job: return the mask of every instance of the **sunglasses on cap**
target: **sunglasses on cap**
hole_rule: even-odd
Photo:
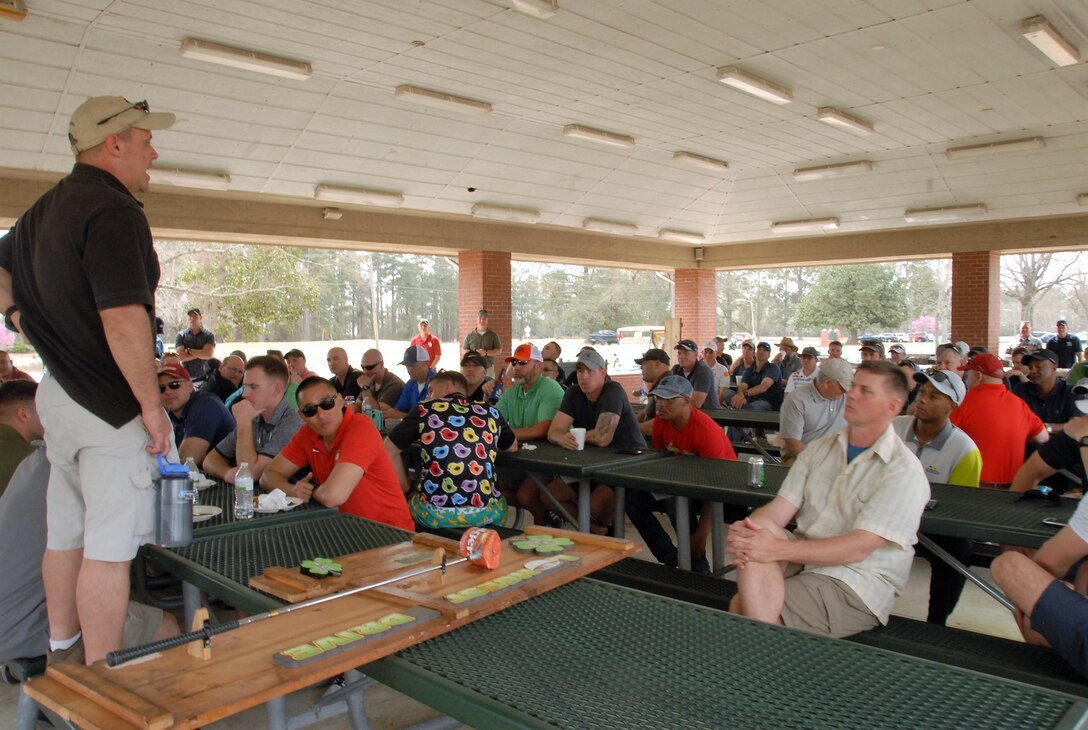
[[[133,109],[136,109],[146,113],[150,113],[149,104],[145,99],[132,104],[129,106],[97,122],[97,125],[101,125]]]
[[[160,394],[164,393],[168,387],[171,390],[178,390],[181,386],[183,382],[182,380],[174,380],[167,383],[159,385],[159,390]]]
[[[944,370],[930,369],[924,372],[929,377],[938,382],[945,382],[949,380],[949,376]]]
[[[317,414],[319,408],[324,411],[332,410],[336,404],[336,396],[331,396],[315,404],[311,404],[300,408],[299,411],[305,418],[310,418]]]

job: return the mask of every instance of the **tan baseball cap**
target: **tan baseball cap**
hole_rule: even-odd
[[[73,153],[78,154],[102,143],[108,135],[116,135],[134,127],[146,130],[160,130],[170,128],[177,120],[173,113],[151,113],[147,101],[132,102],[120,96],[101,96],[89,98],[75,110],[71,118],[69,126],[69,139]]]

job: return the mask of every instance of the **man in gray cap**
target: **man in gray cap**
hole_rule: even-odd
[[[949,420],[949,416],[962,402],[966,394],[966,386],[958,375],[949,371],[933,370],[925,373],[915,373],[912,378],[922,386],[915,401],[914,415],[898,416],[892,424],[897,435],[918,458],[930,483],[947,484],[978,488],[982,465],[981,453],[972,439]],[[919,548],[917,554],[928,559],[931,565],[930,600],[927,622],[943,625],[955,607],[966,579],[943,560],[933,558],[927,549]],[[962,563],[969,562],[973,547],[969,539],[929,536],[932,540]]]
[[[888,350],[888,359],[894,364],[898,366],[902,361],[906,359],[906,349],[904,345],[900,344],[893,344]]]
[[[885,349],[882,341],[874,339],[861,340],[860,355],[861,361],[872,360],[885,360]]]
[[[411,345],[406,349],[403,359],[399,364],[406,367],[409,377],[394,408],[385,414],[387,418],[402,419],[414,410],[416,405],[426,399],[429,383],[436,373],[430,366],[430,354],[425,347],[418,345]]]
[[[783,463],[792,463],[810,442],[834,432],[845,425],[844,415],[845,395],[852,385],[853,373],[851,366],[843,358],[833,358],[825,361],[820,367],[815,381],[797,388],[784,400],[780,415],[780,428],[779,437],[782,443]]]
[[[172,453],[172,427],[160,403],[154,357],[155,291],[161,273],[148,222],[133,193],[146,192],[150,184],[149,167],[158,156],[151,142],[153,130],[168,129],[176,120],[172,113],[152,113],[146,101],[133,103],[121,97],[93,97],[75,109],[69,125],[69,140],[77,161],[71,173],[38,200],[0,241],[0,302],[8,329],[22,332],[42,357],[48,371],[37,394],[37,408],[47,433],[48,457],[52,465],[48,495],[48,542],[42,569],[49,609],[51,652],[71,650],[83,636],[86,662],[93,663],[120,646],[128,602],[130,562],[141,544],[153,540],[152,455]]]
[[[487,363],[488,373],[493,378],[496,374],[494,368],[494,359],[501,355],[501,343],[497,334],[488,327],[489,313],[486,309],[479,309],[477,317],[477,326],[465,336],[462,346],[462,358],[467,352],[474,351],[484,356]]]
[[[659,381],[651,393],[658,402],[659,413],[653,422],[653,447],[666,450],[675,455],[693,455],[707,458],[736,459],[736,455],[720,427],[708,416],[692,406],[692,385],[680,375],[667,375]],[[678,550],[653,513],[664,510],[676,528],[675,499],[657,499],[653,493],[639,490],[627,490],[625,506],[626,512],[652,554],[664,565],[678,566]],[[711,503],[695,501],[690,504],[691,565],[694,572],[709,573],[711,568],[704,553],[711,526]]]
[[[551,423],[547,436],[549,441],[565,449],[578,450],[578,442],[570,428],[582,428],[586,430],[584,440],[585,448],[599,447],[646,448],[646,443],[623,387],[618,382],[608,379],[604,358],[594,350],[586,349],[577,357],[577,384],[565,392],[562,402]],[[592,521],[591,530],[597,534],[605,534],[612,522],[613,490],[605,485],[598,485],[593,488],[590,507]],[[518,503],[530,511],[538,523],[542,521],[546,507],[537,487],[531,482],[525,482],[518,491]],[[577,492],[563,478],[553,478],[546,487],[570,514],[577,514],[576,504]]]
[[[817,374],[819,364],[818,359],[819,354],[817,349],[813,347],[805,347],[800,355],[801,369],[795,371],[790,374],[785,385],[784,392],[787,396],[799,387],[815,381]]]

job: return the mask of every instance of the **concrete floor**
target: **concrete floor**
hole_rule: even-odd
[[[1019,640],[1020,635],[1010,613],[994,600],[969,582],[957,607],[947,624],[954,627]],[[384,686],[376,685],[365,690],[368,719],[375,730],[388,730],[410,726],[437,717],[437,712]],[[894,614],[924,620],[928,603],[929,564],[925,560],[915,559],[907,589],[897,600]],[[264,707],[258,707],[208,726],[217,730],[249,730],[267,727]],[[0,730],[15,728],[18,688],[0,684]],[[288,701],[288,712],[298,711],[321,697],[325,688],[314,688],[293,694]],[[315,724],[323,730],[345,730],[351,727],[345,715]],[[989,580],[989,570],[975,569],[979,576]],[[637,536],[637,531],[628,523],[626,535]],[[637,557],[653,561],[645,549]]]

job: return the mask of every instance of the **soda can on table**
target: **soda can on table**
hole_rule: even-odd
[[[762,488],[765,482],[764,463],[764,459],[759,456],[751,456],[748,460],[748,486],[755,488]]]

